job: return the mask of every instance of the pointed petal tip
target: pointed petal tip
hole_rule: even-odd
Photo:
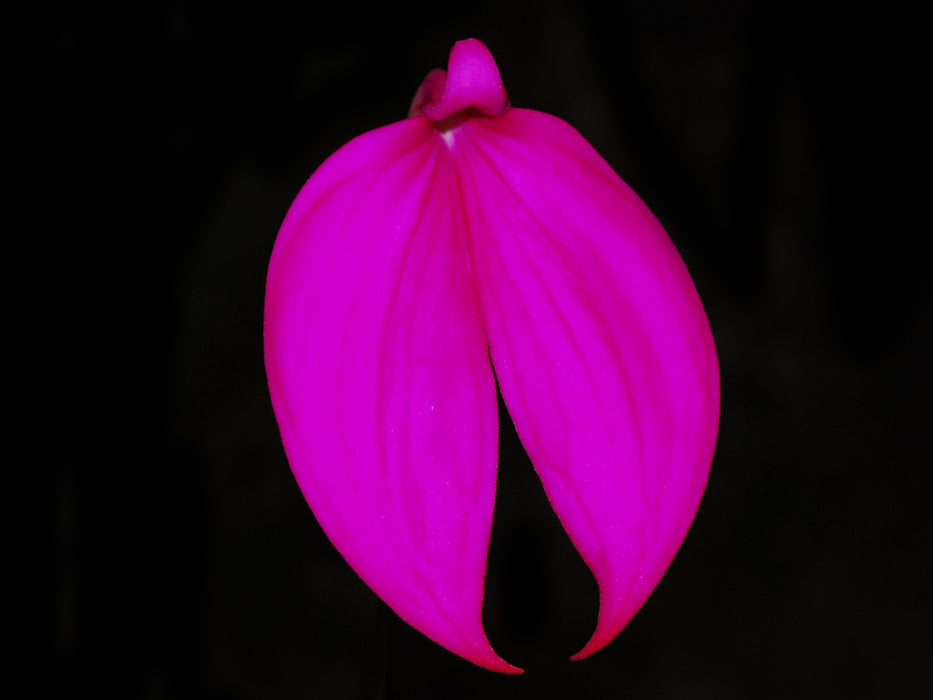
[[[496,654],[488,642],[478,646],[486,647],[477,651],[476,649],[464,650],[459,650],[452,645],[437,642],[440,646],[483,669],[494,672],[509,675],[520,675],[525,673],[524,669],[511,664]]]
[[[524,674],[524,669],[511,664],[497,654],[481,629],[477,634],[473,635],[473,640],[465,645],[454,643],[444,643],[435,638],[434,640],[449,651],[482,668],[494,672],[512,675]]]
[[[495,662],[492,663],[480,664],[485,668],[492,671],[510,675],[519,675],[524,674],[524,669],[515,666],[500,658]]]
[[[592,636],[581,649],[570,657],[571,662],[585,659],[593,655],[607,646],[617,637],[638,610],[637,608],[628,612],[619,611],[614,615],[605,615],[601,608],[597,627]]]
[[[453,628],[440,629],[440,635],[426,634],[432,639],[447,650],[484,669],[499,673],[515,675],[524,673],[524,669],[511,664],[497,654],[489,641],[481,624],[473,626],[467,625],[457,625]]]
[[[607,637],[606,635],[597,633],[586,643],[582,649],[570,657],[570,661],[579,661],[588,658],[604,648],[614,639],[615,635]]]

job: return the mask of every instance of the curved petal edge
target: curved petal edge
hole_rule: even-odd
[[[718,364],[708,321],[690,276],[666,232],[647,207],[574,129],[555,117],[528,110],[512,109],[494,120],[475,119],[459,127],[457,155],[483,317],[497,379],[519,435],[541,479],[554,510],[597,581],[600,592],[600,612],[595,635],[574,658],[584,658],[608,644],[640,608],[666,571],[693,520],[706,484],[718,427],[719,405]]]

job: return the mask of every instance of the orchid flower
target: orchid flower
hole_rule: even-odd
[[[470,38],[453,45],[447,71],[432,70],[416,94],[408,118],[361,135],[337,151],[312,175],[291,206],[275,242],[268,273],[264,325],[266,367],[272,401],[287,457],[301,490],[328,538],[367,585],[407,622],[444,647],[481,667],[507,673],[522,672],[492,650],[481,621],[486,561],[493,519],[498,453],[497,385],[559,521],[599,584],[600,607],[595,634],[573,659],[585,658],[607,645],[638,611],[665,572],[687,533],[705,488],[719,424],[719,371],[711,331],[693,282],[667,233],[642,201],[570,125],[548,114],[511,107],[493,57],[483,42]]]

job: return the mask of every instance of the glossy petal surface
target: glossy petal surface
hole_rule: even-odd
[[[518,671],[497,656],[486,640],[481,620],[485,567],[494,503],[497,445],[495,386],[473,285],[470,279],[462,218],[457,213],[450,158],[428,120],[417,117],[366,134],[341,149],[315,173],[292,206],[276,242],[268,276],[265,318],[267,370],[273,402],[289,461],[306,498],[327,535],[364,581],[406,621],[445,647],[482,666],[499,671]]]
[[[609,643],[642,605],[668,567],[692,522],[706,483],[718,425],[719,395],[718,367],[708,322],[693,284],[670,239],[650,211],[576,131],[558,118],[529,110],[513,109],[494,119],[472,119],[453,132],[453,150],[461,180],[471,251],[495,373],[515,425],[560,520],[598,581],[601,601],[597,632],[576,658],[586,657]]]

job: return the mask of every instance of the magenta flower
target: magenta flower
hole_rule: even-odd
[[[498,656],[486,638],[480,618],[496,487],[497,423],[496,382],[559,520],[599,583],[600,611],[594,635],[574,659],[584,658],[608,644],[640,608],[669,566],[695,515],[706,483],[720,416],[718,366],[708,321],[688,272],[665,231],[647,207],[570,125],[544,113],[511,107],[493,58],[483,43],[471,38],[452,47],[448,71],[433,70],[418,91],[407,119],[364,134],[340,149],[315,172],[291,206],[277,238],[269,269],[265,310],[265,357],[272,400],[290,465],[312,510],[331,541],[362,579],[409,624],[462,658],[497,672],[521,672]]]

